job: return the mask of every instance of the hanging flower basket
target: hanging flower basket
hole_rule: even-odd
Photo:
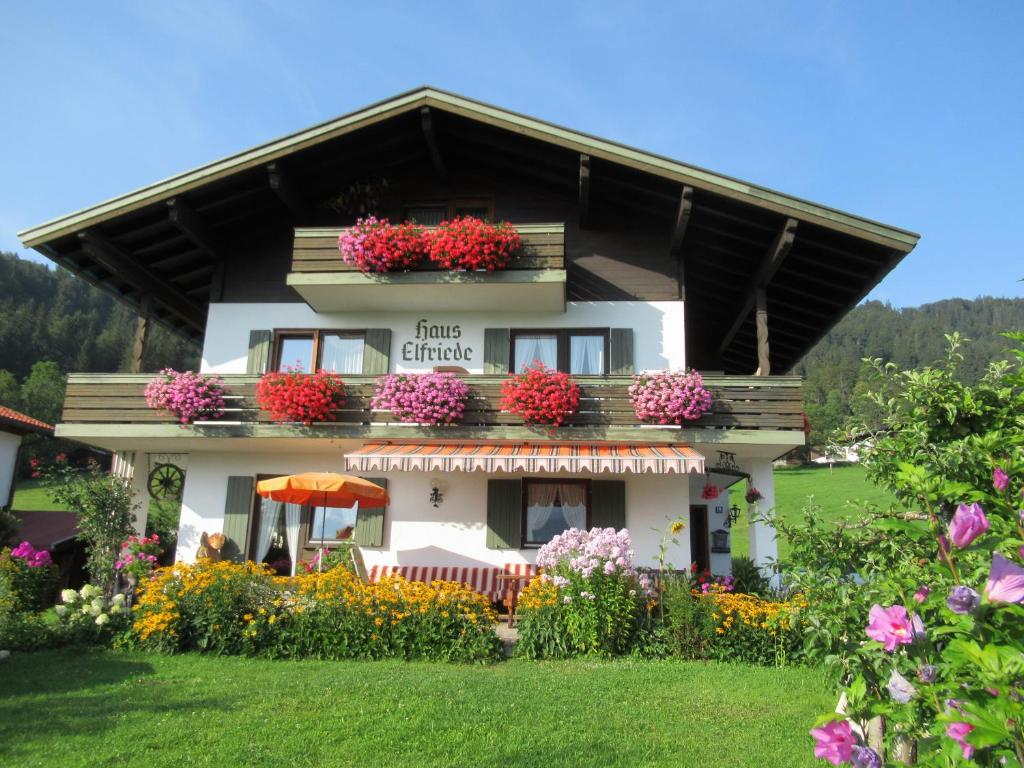
[[[225,407],[224,392],[224,382],[217,377],[198,374],[191,371],[179,372],[167,367],[148,383],[144,391],[147,407],[171,413],[180,424],[189,424],[199,419],[215,419],[223,416]]]
[[[444,269],[474,271],[482,270],[491,271],[504,269],[522,248],[521,236],[509,222],[492,224],[475,217],[466,216],[443,222],[427,236],[431,259]]]
[[[280,423],[295,422],[307,424],[337,420],[333,410],[344,404],[345,400],[343,381],[336,374],[321,370],[311,375],[285,368],[282,372],[270,372],[263,375],[256,386],[256,400],[261,409],[268,412],[273,420]]]
[[[503,411],[520,415],[526,423],[534,425],[545,424],[557,427],[562,425],[578,411],[580,398],[580,388],[569,374],[550,370],[538,362],[521,373],[502,382],[502,394],[501,407]]]
[[[389,410],[400,422],[438,425],[458,423],[462,419],[468,394],[468,385],[452,373],[430,373],[416,374],[394,373],[376,379],[374,395],[371,401],[371,408]]]
[[[705,500],[714,500],[719,497],[721,490],[718,486],[708,483],[703,486],[701,493],[701,498]]]
[[[702,375],[695,371],[665,371],[635,375],[629,391],[635,413],[638,419],[644,422],[666,425],[679,425],[686,421],[696,421],[711,408],[712,395],[703,385]]]
[[[745,494],[745,499],[748,504],[754,504],[762,499],[763,496],[757,488],[751,485],[748,488]]]
[[[371,217],[358,219],[355,225],[344,232],[338,239],[338,246],[343,260],[358,267],[359,271],[382,273],[410,270],[420,265],[427,256],[429,245],[421,228],[410,222],[392,225],[387,218],[379,219]]]

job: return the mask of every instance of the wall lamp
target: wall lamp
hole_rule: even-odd
[[[444,495],[441,488],[442,488],[440,481],[435,478],[431,480],[431,488],[429,500],[433,507],[436,508],[443,502]]]

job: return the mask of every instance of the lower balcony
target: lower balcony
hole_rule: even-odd
[[[634,442],[672,444],[741,444],[779,447],[779,453],[804,443],[804,419],[800,377],[784,376],[755,377],[707,376],[704,381],[714,397],[712,409],[698,420],[679,427],[642,424],[635,416],[628,392],[630,376],[578,377],[582,395],[579,412],[564,427],[552,428],[525,425],[519,416],[501,412],[499,405],[502,375],[466,375],[470,396],[461,425],[437,427],[395,423],[390,412],[370,409],[375,377],[345,376],[346,402],[335,414],[336,421],[311,425],[274,423],[255,403],[256,375],[223,374],[229,409],[221,419],[184,426],[177,424],[171,416],[147,407],[143,392],[151,374],[70,374],[62,420],[56,435],[113,450],[153,450],[174,448],[182,450],[256,449],[267,441],[285,441],[294,448],[297,439],[328,442],[403,439],[524,441],[529,442]]]

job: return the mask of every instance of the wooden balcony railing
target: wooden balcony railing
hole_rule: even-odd
[[[765,377],[708,376],[704,379],[714,398],[712,409],[699,420],[683,425],[691,429],[711,429],[801,431],[804,426],[800,377],[777,376]],[[147,407],[143,391],[151,375],[119,374],[71,374],[68,379],[63,419],[64,424],[174,424],[173,417]],[[581,409],[561,430],[538,430],[539,439],[558,439],[565,429],[578,428],[605,429],[610,436],[620,429],[640,427],[628,396],[629,376],[579,377],[582,392]],[[457,439],[460,429],[471,429],[478,438],[482,429],[493,428],[495,438],[501,437],[502,428],[523,426],[521,417],[501,412],[499,405],[502,376],[466,375],[470,396],[461,426],[443,428]],[[374,378],[365,376],[345,376],[346,403],[334,413],[338,420],[315,428],[335,429],[343,437],[346,427],[384,426],[395,421],[389,412],[370,409]],[[213,435],[221,424],[270,424],[269,416],[257,407],[254,396],[256,375],[221,375],[227,391],[227,414],[204,427]],[[409,435],[408,426],[395,427],[396,435]]]
[[[291,272],[313,273],[359,272],[356,267],[342,261],[337,244],[338,239],[345,229],[336,228],[295,228]],[[564,223],[516,224],[523,241],[523,253],[507,267],[512,270],[528,270],[565,269]],[[421,271],[435,271],[430,265],[425,265]]]

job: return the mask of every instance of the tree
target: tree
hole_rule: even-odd
[[[17,410],[21,409],[21,399],[20,386],[16,377],[12,372],[4,369],[0,371],[0,404],[7,407]]]
[[[57,363],[47,360],[34,363],[28,376],[24,381],[21,388],[21,400],[23,407],[28,414],[50,424],[55,424],[59,420],[64,399],[65,379]]]

